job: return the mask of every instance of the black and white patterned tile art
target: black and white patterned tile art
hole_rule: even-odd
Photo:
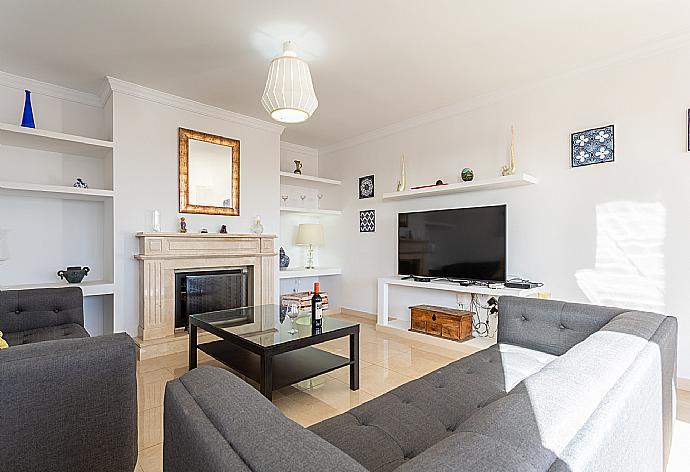
[[[602,127],[574,133],[571,136],[571,163],[572,167],[578,167],[614,161],[614,125]]]
[[[371,175],[359,178],[359,198],[361,199],[374,197],[374,175]]]
[[[375,210],[361,210],[360,213],[360,232],[375,232]]]

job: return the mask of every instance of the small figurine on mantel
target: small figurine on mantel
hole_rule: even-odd
[[[302,164],[300,160],[294,160],[295,167],[296,167],[294,171],[292,172],[295,174],[300,174],[301,176],[302,170],[301,172],[302,166]]]
[[[187,233],[187,227],[186,218],[184,217],[180,217],[180,230],[179,228],[180,233]]]
[[[227,229],[226,225],[222,225],[220,228],[219,233],[222,234],[227,234]]]

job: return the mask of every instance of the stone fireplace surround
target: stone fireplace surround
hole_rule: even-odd
[[[250,297],[254,305],[275,303],[274,294],[275,235],[198,233],[170,233],[140,232],[135,235],[139,240],[139,253],[135,257],[139,262],[139,322],[137,342],[139,359],[145,359],[178,352],[184,352],[187,348],[188,338],[185,332],[175,331],[175,275],[176,271],[213,270],[247,268],[252,276]],[[257,319],[252,323],[234,328],[239,332],[256,332],[274,328],[274,319]]]

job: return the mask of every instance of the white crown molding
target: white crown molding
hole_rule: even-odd
[[[251,127],[278,134],[282,134],[284,126],[272,123],[210,105],[156,90],[108,76],[107,80],[112,91],[188,111]]]
[[[518,87],[505,89],[471,98],[461,102],[441,108],[380,128],[317,149],[320,155],[331,153],[383,138],[404,131],[484,107],[508,98],[540,88],[566,78],[648,58],[678,49],[687,46],[690,42],[690,31],[679,34],[665,36],[631,51],[619,54],[610,58],[581,67]]]
[[[80,91],[45,82],[0,71],[0,85],[21,90],[29,90],[34,94],[42,95],[95,107],[102,107],[101,98],[95,94]]]
[[[280,146],[282,151],[283,150],[310,156],[318,157],[318,149],[313,148],[301,145],[299,145],[283,141],[282,140]]]

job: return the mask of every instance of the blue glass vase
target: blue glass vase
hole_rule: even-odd
[[[25,101],[22,120],[21,125],[23,127],[31,128],[35,128],[35,124],[34,119],[32,107],[30,95],[32,93],[28,90],[25,90]]]

